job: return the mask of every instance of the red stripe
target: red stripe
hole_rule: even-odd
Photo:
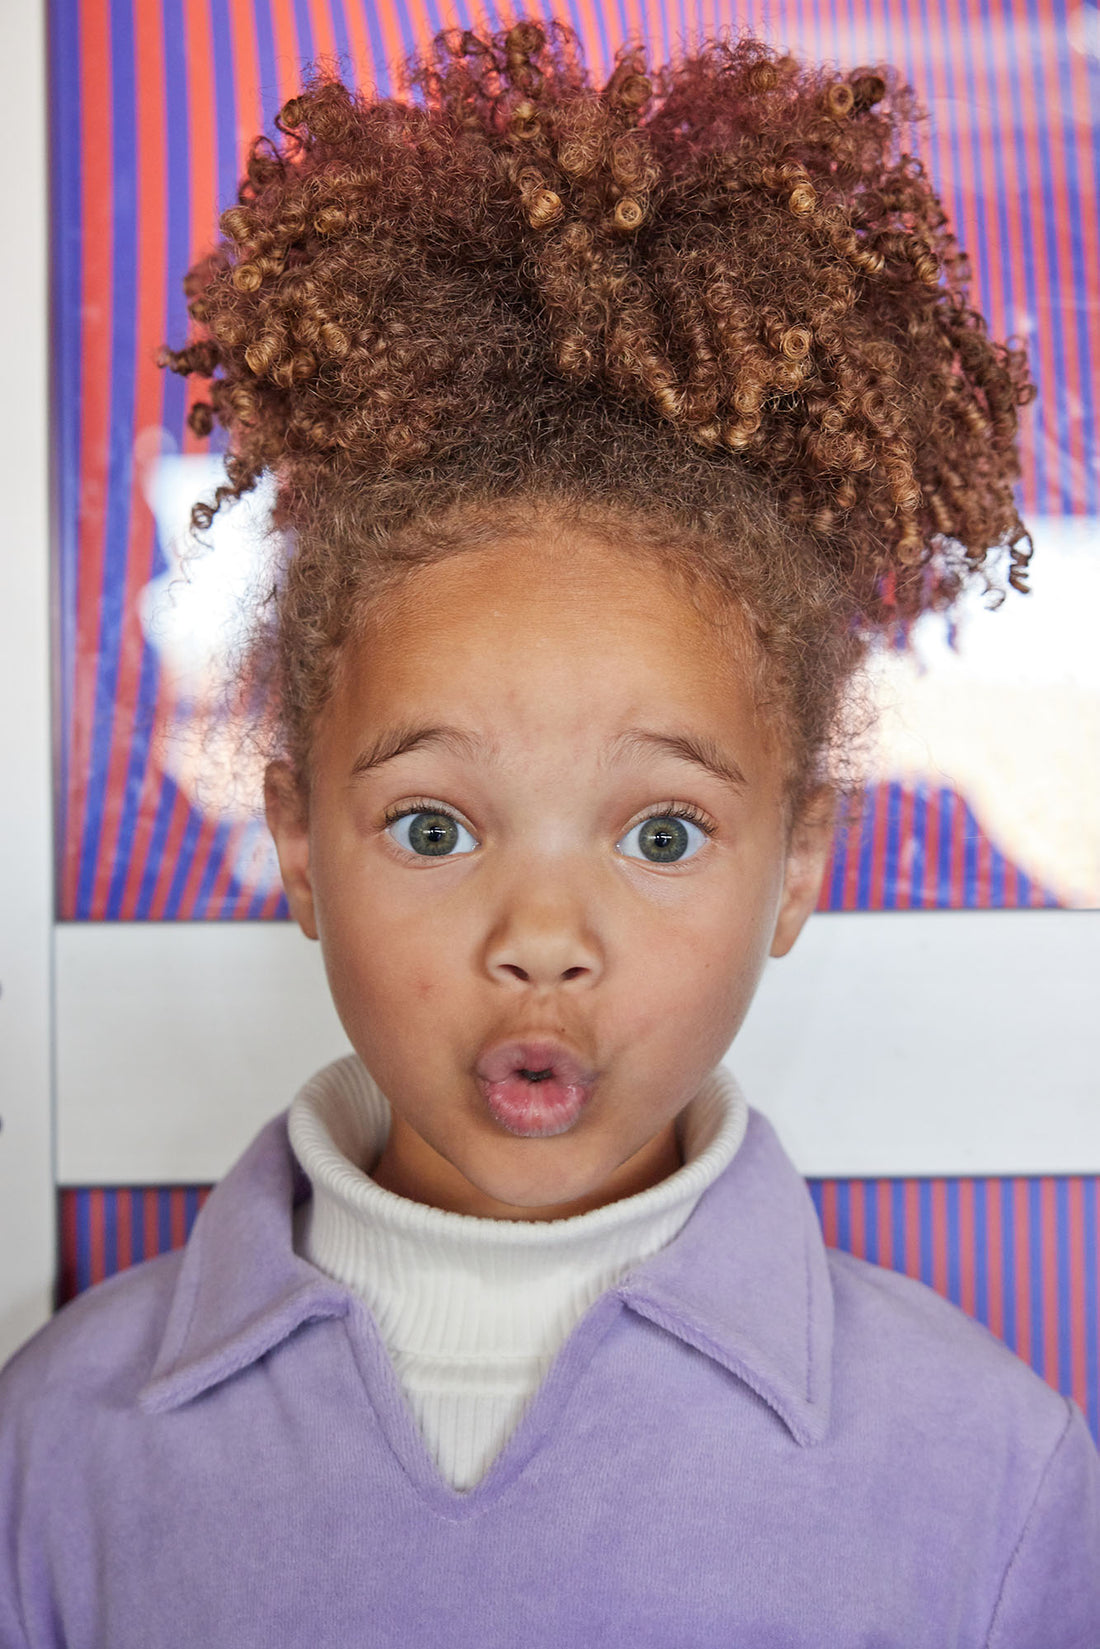
[[[378,74],[365,17],[360,0],[347,0],[345,12],[352,68],[352,82],[355,87],[365,91],[372,90],[377,86]],[[394,39],[397,27],[391,6],[382,4],[376,8],[376,15],[382,24],[385,54],[390,68],[394,90],[397,91],[397,71],[404,54],[404,48],[400,38]]]
[[[877,1251],[869,1256],[875,1263],[893,1268],[893,1243],[894,1239],[892,1187],[890,1179],[881,1179],[876,1182],[877,1212]]]
[[[856,909],[858,894],[858,877],[864,813],[867,803],[867,796],[861,796],[858,809],[853,814],[844,835],[844,869],[841,908],[845,910]]]
[[[280,883],[273,887],[266,897],[261,907],[259,919],[264,920],[273,918],[284,891]]]
[[[1093,166],[1087,140],[1096,118],[1095,93],[1089,82],[1089,56],[1084,50],[1070,49],[1069,56],[1071,94],[1066,141],[1076,145],[1080,185],[1073,204],[1080,220],[1082,243],[1086,249],[1100,246],[1100,195],[1094,186]],[[1095,257],[1086,255],[1084,259],[1085,292],[1078,292],[1074,315],[1078,356],[1083,363],[1094,363],[1100,356],[1100,275]],[[1085,494],[1075,501],[1075,513],[1085,511],[1090,505]],[[1079,10],[1076,17],[1082,25],[1090,20],[1090,12]],[[1097,390],[1094,385],[1093,400],[1094,415],[1100,413]]]
[[[1049,0],[1038,0],[1041,36],[1040,49],[1031,55],[1042,74],[1041,106],[1047,113],[1045,120],[1052,186],[1043,203],[1054,230],[1057,263],[1056,286],[1048,289],[1058,293],[1063,342],[1063,366],[1059,380],[1051,380],[1052,421],[1056,397],[1066,408],[1067,442],[1061,449],[1063,471],[1070,493],[1068,512],[1082,511],[1085,506],[1085,467],[1095,456],[1085,450],[1084,435],[1081,339],[1078,333],[1078,315],[1087,310],[1087,294],[1075,292],[1071,216],[1077,209],[1076,197],[1071,202],[1065,152],[1076,136],[1067,119],[1059,68],[1061,57],[1066,50],[1064,8],[1057,13]],[[1059,513],[1066,506],[1059,500],[1049,501]],[[1082,143],[1082,161],[1088,152]],[[1097,21],[1094,9],[1090,21]],[[1095,241],[1092,261],[1095,265]]]
[[[309,0],[308,8],[311,22],[315,61],[333,69],[338,69],[336,47],[329,6],[326,0]]]
[[[1036,304],[1035,329],[1030,341],[1033,372],[1042,390],[1032,417],[1032,441],[1052,454],[1057,452],[1057,428],[1053,414],[1058,393],[1051,328],[1046,322],[1042,307],[1054,291],[1053,272],[1049,266],[1045,234],[1046,203],[1043,194],[1038,135],[1040,123],[1048,117],[1042,94],[1036,84],[1035,53],[1027,52],[1017,56],[1020,89],[1017,116],[1023,138],[1024,154],[1023,176],[1015,177],[1015,186],[1021,197],[1028,199],[1031,209],[1030,247],[1033,261]],[[1024,10],[1020,32],[1027,39],[1027,14]],[[1048,465],[1048,485],[1051,469]],[[1049,507],[1050,498],[1043,501]]]
[[[1072,1395],[1082,1409],[1088,1412],[1088,1366],[1086,1336],[1085,1219],[1085,1182],[1081,1176],[1072,1176],[1066,1182],[1068,1239],[1068,1253],[1066,1260],[1068,1276],[1070,1356],[1069,1382]]]
[[[984,830],[979,832],[976,847],[976,870],[975,901],[978,908],[985,909],[991,908],[992,898],[991,884],[992,880],[992,845]]]
[[[904,1270],[909,1276],[920,1279],[921,1274],[921,1216],[919,1192],[919,1183],[915,1180],[907,1180],[904,1186],[903,1201],[905,1227],[904,1232]]]
[[[90,1284],[94,1285],[105,1278],[104,1192],[101,1188],[93,1188],[88,1191],[89,1207],[89,1272]]]
[[[1040,1183],[1041,1259],[1043,1302],[1043,1374],[1052,1385],[1060,1387],[1070,1371],[1061,1369],[1059,1346],[1059,1278],[1057,1228],[1056,1181],[1051,1177],[1044,1177]]]
[[[146,866],[161,793],[165,782],[154,761],[146,766],[128,857],[127,877],[120,909],[120,920],[134,920]],[[164,731],[164,713],[159,694],[155,710],[153,751],[156,751],[156,740]]]
[[[87,806],[96,695],[95,687],[99,650],[109,432],[109,408],[112,338],[113,174],[112,170],[111,49],[108,0],[82,0],[80,22],[82,63],[81,88],[82,212],[80,480],[74,674],[66,849],[61,902],[63,918],[76,915]]]
[[[115,1192],[116,1204],[117,1265],[120,1271],[128,1268],[134,1264],[136,1257],[133,1250],[133,1202],[136,1194],[130,1187],[120,1187]]]
[[[229,13],[231,48],[236,102],[238,174],[243,175],[248,151],[253,141],[262,132],[263,116],[255,16],[251,0],[230,0]]]
[[[958,1184],[959,1218],[958,1261],[960,1277],[960,1303],[963,1309],[973,1316],[977,1310],[976,1287],[975,1189],[973,1179],[961,1179]]]
[[[143,1220],[142,1259],[152,1258],[158,1251],[156,1235],[157,1227],[157,1196],[155,1188],[148,1188],[141,1189]]]
[[[214,104],[213,49],[209,9],[204,0],[184,0],[189,129],[190,197],[190,256],[192,263],[210,250],[217,238],[216,118]],[[207,450],[207,442],[185,429],[183,449],[187,454]],[[202,399],[204,392],[196,387],[193,398]]]
[[[183,1188],[173,1186],[169,1192],[170,1228],[171,1244],[174,1251],[185,1246],[187,1236],[186,1227],[186,1213]]]
[[[931,1188],[932,1287],[946,1298],[949,1294],[946,1194],[946,1182],[941,1178],[932,1180]]]
[[[135,36],[135,152],[138,238],[133,443],[142,452],[148,433],[162,425],[165,380],[152,361],[165,333],[166,247],[166,145],[164,127],[164,46],[160,5],[136,5],[133,9]],[[139,593],[153,576],[155,543],[154,520],[143,493],[143,458],[133,463],[129,503],[129,533],[111,747],[91,910],[93,920],[108,915],[108,899],[127,796],[127,780],[139,700],[144,639],[138,611]],[[130,859],[132,889],[132,848],[123,847]]]
[[[906,785],[901,792],[899,815],[896,901],[899,908],[907,909],[920,904],[919,896],[914,887],[914,869],[917,845],[913,831],[914,804],[915,800],[913,790]]]
[[[75,1189],[67,1188],[61,1191],[61,1228],[58,1303],[63,1305],[77,1293],[77,1277],[76,1272],[79,1244],[77,1215],[78,1193]]]
[[[836,1180],[825,1180],[822,1185],[822,1227],[825,1242],[827,1246],[835,1247],[837,1243],[838,1227],[837,1193],[838,1188]]]
[[[173,804],[173,809],[156,873],[156,881],[149,909],[149,920],[163,920],[189,810],[189,804],[182,792],[177,791]]]
[[[949,799],[950,839],[951,843],[950,860],[950,908],[955,909],[963,908],[965,901],[965,857],[967,818],[965,805],[960,795],[952,789]]]
[[[193,920],[196,916],[195,906],[203,877],[206,873],[218,823],[217,819],[204,814],[195,842],[178,907],[178,920]]]
[[[880,784],[875,787],[872,799],[872,820],[871,873],[868,893],[870,909],[880,910],[884,907],[888,805],[888,785]]]
[[[1004,1225],[1002,1199],[1006,1189],[1005,1182],[989,1178],[986,1182],[986,1238],[988,1294],[988,1325],[992,1332],[1003,1339],[1005,1324],[1004,1272]]]
[[[1012,1183],[1014,1222],[1015,1305],[1017,1326],[1017,1352],[1025,1361],[1032,1362],[1032,1330],[1029,1279],[1030,1275],[1029,1230],[1030,1225],[1027,1182],[1022,1178],[1017,1178]]]
[[[866,1199],[868,1188],[867,1182],[859,1180],[849,1182],[850,1210],[850,1238],[849,1251],[859,1257],[867,1259],[867,1240]]]
[[[231,913],[224,908],[227,904],[230,884],[244,825],[233,825],[227,833],[222,853],[221,862],[211,885],[203,914],[210,919],[219,919]]]
[[[281,106],[299,91],[301,83],[300,48],[292,0],[269,0],[270,15],[274,44],[279,99]]]
[[[938,791],[932,789],[927,792],[924,819],[924,864],[920,909],[936,909],[940,900],[938,896],[940,815]]]

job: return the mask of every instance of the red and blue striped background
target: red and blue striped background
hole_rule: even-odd
[[[298,84],[301,61],[326,57],[357,82],[390,89],[387,65],[446,25],[501,26],[513,11],[443,0],[50,0],[54,358],[60,691],[58,916],[81,920],[272,918],[286,914],[277,886],[251,887],[235,874],[259,828],[200,814],[155,760],[154,735],[176,712],[138,618],[136,594],[167,565],[132,462],[136,440],[159,427],[176,451],[202,450],[185,425],[185,385],[154,367],[156,348],[187,334],[180,275],[214,240],[218,212],[233,198],[246,146]],[[1024,335],[1040,394],[1028,417],[1020,504],[1025,515],[1100,515],[1095,374],[1100,313],[1097,181],[1100,176],[1100,26],[1095,5],[1042,0],[744,0],[723,5],[664,0],[562,0],[599,79],[627,31],[647,37],[659,61],[674,55],[679,35],[745,25],[811,58],[898,64],[933,113],[918,143],[975,268],[973,296],[997,336]],[[828,1242],[922,1278],[989,1325],[1057,1387],[1074,1395],[1100,1437],[1098,1180],[1090,1177],[812,1182]],[[1053,897],[1006,860],[953,792],[884,785],[869,793],[861,818],[839,838],[821,904],[832,909],[991,908],[1053,904]],[[59,1303],[125,1265],[183,1243],[207,1187],[61,1189]]]
[[[809,1186],[829,1244],[922,1280],[988,1326],[1056,1388],[1076,1399],[1100,1441],[1100,1266],[1100,1180],[1094,1177],[900,1180],[814,1180]],[[62,1189],[59,1206],[61,1267],[58,1304],[129,1265],[182,1245],[210,1187]]]
[[[246,145],[297,85],[302,60],[331,58],[354,80],[391,89],[387,66],[443,25],[501,25],[512,12],[454,0],[55,0],[50,5],[60,698],[58,915],[73,920],[228,919],[286,915],[277,885],[252,886],[237,875],[261,826],[202,815],[157,763],[153,736],[176,712],[134,607],[138,591],[166,565],[133,463],[134,443],[156,428],[182,453],[201,448],[185,426],[185,384],[153,365],[158,344],[187,334],[180,275],[214,239],[218,210],[233,199]],[[1100,106],[1095,6],[1042,0],[739,0],[723,5],[661,0],[569,0],[562,8],[583,37],[594,78],[606,75],[614,48],[629,30],[645,36],[659,60],[675,54],[678,36],[746,25],[811,58],[898,63],[934,116],[918,141],[975,267],[974,295],[998,336],[1025,335],[1041,395],[1028,421],[1021,500],[1025,515],[1100,514],[1094,369],[1100,320],[1097,110]],[[862,824],[842,843],[822,903],[835,909],[1048,905],[1052,897],[1005,861],[955,796],[883,787],[869,795]]]

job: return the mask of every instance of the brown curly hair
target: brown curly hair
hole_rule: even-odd
[[[802,64],[753,37],[707,42],[676,65],[650,71],[641,46],[623,46],[606,86],[593,89],[570,27],[524,20],[490,37],[451,29],[405,66],[405,101],[356,95],[328,73],[315,73],[276,118],[282,144],[257,139],[219,247],[184,280],[197,335],[160,363],[211,380],[189,421],[201,436],[217,421],[231,431],[226,484],[193,512],[196,528],[271,470],[288,550],[253,638],[245,678],[281,753],[307,788],[311,730],[368,603],[410,568],[549,519],[659,556],[686,589],[733,601],[755,637],[759,692],[781,723],[796,793],[815,783],[835,736],[845,689],[873,637],[951,603],[974,576],[1024,589],[1031,544],[1015,508],[1017,409],[1033,397],[1024,350],[993,341],[967,298],[968,268],[920,162],[902,149],[903,133],[921,111],[892,68],[837,71]]]

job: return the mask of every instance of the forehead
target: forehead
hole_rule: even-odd
[[[643,720],[703,731],[716,738],[735,733],[741,760],[754,758],[749,746],[759,743],[745,630],[738,617],[705,594],[692,599],[654,554],[558,531],[541,537],[535,533],[456,553],[412,573],[371,608],[359,641],[352,645],[326,716],[330,736],[352,740],[418,714],[464,723],[499,740],[530,743],[560,737],[581,750],[614,737],[620,728]]]

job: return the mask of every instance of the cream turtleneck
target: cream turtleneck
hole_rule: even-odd
[[[733,1158],[747,1125],[747,1105],[732,1077],[721,1065],[711,1072],[677,1121],[683,1166],[656,1186],[580,1215],[549,1221],[496,1220],[441,1210],[395,1194],[368,1177],[384,1148],[390,1125],[389,1103],[356,1055],[350,1055],[325,1067],[302,1088],[289,1110],[290,1145],[313,1186],[313,1195],[295,1213],[295,1251],[362,1297],[376,1321],[422,1436],[443,1477],[458,1490],[478,1482],[518,1424],[562,1343],[593,1302],[634,1266],[670,1242],[684,1225],[702,1194]]]

